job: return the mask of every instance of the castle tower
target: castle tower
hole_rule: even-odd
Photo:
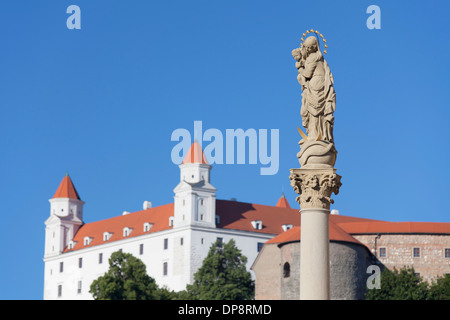
[[[84,203],[80,198],[69,175],[66,173],[53,197],[49,200],[50,204],[50,216],[45,222],[46,227],[45,244],[45,252],[44,256],[46,257],[61,254],[69,241],[72,240],[75,234],[83,223],[83,207]]]
[[[287,208],[291,208],[288,201],[285,196],[283,192],[282,194],[278,201],[276,205],[276,207]]]
[[[184,160],[180,166],[180,182],[174,190],[174,228],[193,225],[216,228],[215,207],[215,194],[216,190],[210,183],[210,171],[212,167],[207,161],[205,156],[199,143],[195,141],[188,152]]]

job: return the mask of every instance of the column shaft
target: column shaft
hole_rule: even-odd
[[[329,210],[323,209],[305,209],[301,211],[301,247],[300,270],[300,300],[328,300],[330,297],[330,282],[329,259]]]

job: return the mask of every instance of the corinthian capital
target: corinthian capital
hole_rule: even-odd
[[[290,169],[290,182],[295,192],[300,195],[296,199],[302,209],[308,209],[317,208],[330,210],[330,204],[335,202],[331,198],[332,193],[338,194],[341,184],[340,179],[342,177],[335,173],[336,169]]]

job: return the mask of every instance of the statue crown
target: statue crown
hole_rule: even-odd
[[[327,47],[326,40],[323,36],[323,34],[319,34],[321,33],[317,30],[311,29],[302,34],[301,43],[301,48],[305,39],[304,39],[307,34],[311,33],[316,36],[317,40],[318,40],[319,48],[320,50],[320,46],[319,35],[322,40],[324,44],[324,48],[323,54],[326,54],[327,52]]]

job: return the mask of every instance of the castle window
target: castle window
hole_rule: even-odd
[[[184,241],[182,236],[180,239],[180,246],[183,246],[183,243]]]
[[[222,248],[223,246],[223,238],[219,237],[217,239],[217,246],[218,248]]]
[[[72,240],[71,240],[68,245],[68,249],[70,250],[73,249],[76,243],[77,242],[75,242]]]
[[[420,248],[413,248],[413,257],[418,258],[420,257]]]
[[[104,232],[103,235],[103,240],[106,241],[107,241],[111,238],[112,234],[113,233],[108,232]]]
[[[283,277],[285,278],[289,278],[290,276],[290,264],[288,262],[285,262],[284,266],[283,264]]]
[[[131,233],[133,229],[128,227],[124,227],[126,228],[123,228],[123,237],[128,237]]]
[[[144,251],[144,246],[145,245],[141,244],[140,243],[139,250],[140,255],[143,255]]]
[[[386,256],[386,248],[382,247],[384,248],[380,248],[379,251],[379,257],[381,258],[385,258]]]
[[[165,262],[163,264],[163,275],[166,276],[168,275],[168,264],[169,263]]]
[[[167,250],[168,248],[168,238],[165,238],[164,241],[164,250]]]
[[[101,264],[103,263],[103,254],[101,253],[99,253],[99,258],[98,263]]]
[[[82,256],[81,258],[80,256],[78,263],[79,268],[82,268],[83,260]]]
[[[291,224],[286,224],[282,225],[283,232],[284,231],[286,231],[292,228],[294,226]]]
[[[202,198],[200,201],[200,205],[203,206],[204,202],[204,200]]]
[[[154,224],[152,224],[148,222],[146,222],[145,224],[144,222],[143,228],[144,232],[146,232],[150,231],[150,230],[153,225]]]
[[[78,282],[77,293],[80,294],[82,293],[82,282],[80,279]]]
[[[85,237],[84,238],[84,245],[86,246],[90,244],[92,240],[92,238],[87,236]]]
[[[260,242],[258,242],[257,245],[257,252],[260,252],[263,247],[264,243]]]
[[[450,248],[445,248],[445,258],[450,258]]]
[[[62,273],[64,268],[62,267],[64,267],[63,262],[60,262],[60,268],[59,269],[60,273]]]
[[[174,221],[174,217],[172,216],[170,217],[169,218],[169,226],[172,227],[173,227]]]
[[[215,219],[216,224],[220,224],[220,216],[217,215],[216,214]]]
[[[62,297],[62,285],[58,285],[58,297]]]
[[[262,221],[260,220],[253,220],[255,221],[251,221],[251,223],[254,229],[257,230],[261,230],[262,228]]]

